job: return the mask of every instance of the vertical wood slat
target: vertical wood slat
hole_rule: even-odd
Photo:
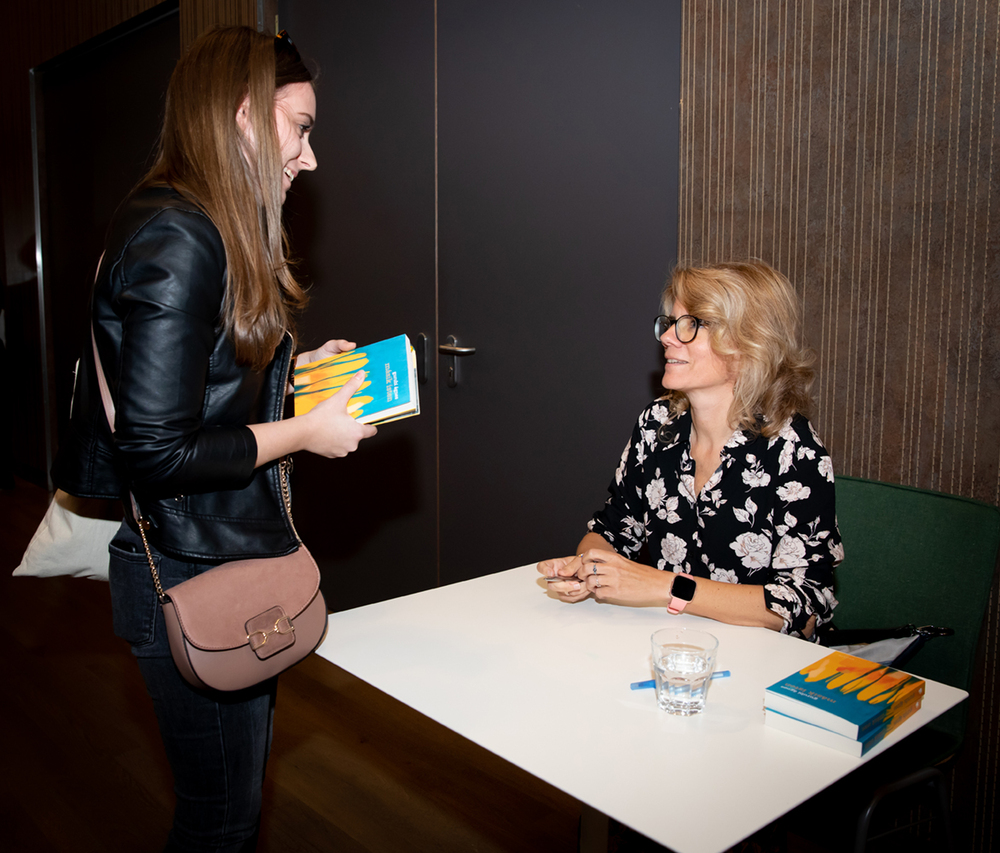
[[[1000,5],[983,0],[806,0],[686,0],[684,10],[679,251],[683,262],[752,255],[771,262],[790,276],[804,308],[806,340],[818,351],[817,423],[840,472],[936,489],[1000,504],[1000,337],[994,332],[1000,300],[1000,226],[993,197],[1000,196],[1000,130],[997,120]],[[984,629],[985,660],[973,698],[965,767],[956,781],[956,803],[968,796],[976,851],[1000,846],[995,820],[1000,759],[997,668],[1000,651],[1000,603],[995,589]]]
[[[217,25],[237,25],[257,28],[259,0],[180,0],[180,27],[181,51],[185,51],[198,36]],[[269,31],[273,24],[273,15],[271,21],[264,23],[264,29]]]

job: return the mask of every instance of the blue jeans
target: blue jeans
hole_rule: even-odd
[[[223,692],[194,689],[180,675],[171,657],[161,608],[155,592],[141,538],[124,523],[110,546],[110,584],[115,634],[129,642],[154,705],[165,750],[174,775],[176,802],[174,821],[164,852],[248,853],[255,849],[260,820],[262,783],[270,747],[277,678],[243,691]],[[211,564],[188,563],[158,554],[153,552],[164,590],[209,569]]]

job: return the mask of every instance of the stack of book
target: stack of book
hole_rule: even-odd
[[[835,651],[815,663],[768,687],[765,692],[765,724],[858,757],[866,753],[920,708],[925,689],[924,680],[891,667]]]

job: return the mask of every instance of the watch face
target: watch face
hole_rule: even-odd
[[[671,595],[687,602],[689,602],[693,599],[697,586],[696,582],[691,578],[685,575],[679,574],[674,579],[671,590]]]

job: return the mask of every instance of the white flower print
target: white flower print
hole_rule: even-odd
[[[743,482],[751,488],[767,486],[770,482],[771,478],[769,474],[764,471],[761,463],[757,461],[754,454],[747,454],[746,459],[749,467],[742,474]]]
[[[767,566],[769,562],[771,548],[770,543],[766,536],[754,533],[741,533],[730,546],[740,558],[743,565],[748,568],[757,569]]]
[[[778,497],[787,503],[808,499],[811,493],[811,488],[796,481],[791,481],[776,490]]]
[[[829,456],[824,456],[820,458],[818,465],[818,470],[821,475],[825,477],[828,482],[834,482],[834,478],[832,461]]]
[[[844,548],[842,543],[839,539],[829,541],[829,550],[834,560],[836,565],[843,561],[844,557]]]
[[[627,462],[631,446],[631,438],[623,451],[615,476],[615,483],[620,486],[623,484],[625,475],[627,470]]]
[[[680,493],[687,498],[689,503],[693,505],[696,500],[696,496],[694,492],[694,476],[690,473],[682,473],[679,479]]]
[[[632,517],[626,516],[622,521],[625,534],[634,541],[638,543],[644,540],[646,531],[643,523]]]
[[[651,509],[656,510],[661,506],[666,496],[666,490],[662,478],[653,479],[646,487],[645,492],[646,499]]]
[[[779,455],[779,474],[784,475],[790,470],[793,465],[794,459],[794,444],[789,441],[785,441]]]
[[[807,565],[805,544],[799,537],[785,536],[779,540],[773,552],[771,566],[776,569],[790,569]]]
[[[668,533],[661,542],[661,552],[666,562],[674,566],[681,566],[687,555],[687,545],[683,540],[671,533]]]
[[[734,570],[720,569],[713,565],[711,568],[711,580],[727,583],[735,584],[739,584],[739,578]]]
[[[799,443],[799,437],[794,427],[793,422],[788,420],[778,434],[779,437],[793,443]]]
[[[677,511],[679,506],[679,499],[676,495],[667,498],[661,511],[657,514],[660,519],[666,521],[670,524],[675,524],[680,521],[680,517]]]
[[[733,507],[734,514],[739,521],[745,524],[753,526],[756,512],[758,508],[754,501],[748,497],[743,508]]]
[[[650,410],[650,417],[658,423],[660,424],[669,423],[671,419],[669,407],[661,404],[654,404]]]
[[[740,430],[736,430],[727,442],[724,448],[729,448],[733,449],[738,447],[747,443],[749,439],[745,433]]]
[[[813,460],[815,458],[816,454],[813,449],[806,446],[800,446],[796,454],[798,460],[805,459]]]
[[[786,634],[789,633],[789,628],[793,620],[793,616],[792,611],[788,608],[778,604],[772,601],[769,605],[769,609],[777,615],[783,620],[783,624],[780,633]]]
[[[780,600],[793,602],[798,599],[793,590],[782,584],[768,584],[766,587],[767,591],[775,598]]]
[[[779,537],[785,536],[788,531],[796,526],[798,520],[790,513],[786,512],[783,522],[776,525],[775,530],[776,535]]]

